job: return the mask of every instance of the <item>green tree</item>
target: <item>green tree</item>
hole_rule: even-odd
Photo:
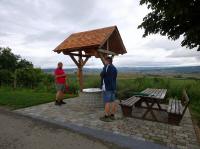
[[[0,46],[0,69],[5,69],[10,71],[14,71],[16,69],[17,63],[20,57],[21,56],[16,55],[12,53],[10,48],[1,48]]]
[[[143,36],[144,37],[148,36],[150,34],[154,34],[159,33],[162,35],[166,35],[170,39],[175,40],[179,38],[181,36],[183,36],[183,41],[182,39],[181,45],[191,49],[197,47],[198,49],[196,50],[200,51],[200,20],[199,22],[200,14],[200,1],[198,0],[140,0],[140,5],[146,4],[149,10],[151,8],[151,12],[146,15],[143,19],[143,21],[138,27],[138,28],[142,28],[145,30]]]
[[[0,86],[5,85],[11,84],[13,80],[13,77],[12,72],[6,69],[0,69]]]
[[[13,71],[16,69],[23,68],[33,68],[33,64],[30,62],[24,59],[23,59],[18,55],[13,54],[10,48],[1,48],[0,46],[0,69],[5,69]]]
[[[50,74],[46,74],[39,68],[34,68],[32,63],[31,62],[21,58],[20,56],[13,54],[10,48],[1,48],[0,46],[0,86],[3,85],[11,85],[15,88],[20,87],[24,87],[35,88],[41,86],[46,89],[49,90],[53,88],[54,88],[54,76]]]
[[[33,68],[33,64],[30,62],[24,59],[20,59],[17,64],[16,68],[18,69],[23,68]]]
[[[33,88],[38,86],[42,81],[44,77],[44,74],[41,69],[37,68],[20,68],[22,69],[17,69],[16,74],[16,76],[18,84],[20,84],[21,87],[28,87]]]
[[[54,75],[50,74],[45,74],[43,78],[42,82],[44,86],[42,87],[46,87],[44,88],[48,91],[53,88],[54,88]]]

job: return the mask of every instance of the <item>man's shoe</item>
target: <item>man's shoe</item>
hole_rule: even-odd
[[[111,120],[115,120],[115,118],[114,114],[111,114],[110,117]]]
[[[109,116],[104,115],[106,116],[100,117],[101,122],[102,121],[107,122],[112,122],[112,121]]]
[[[56,100],[55,103],[55,105],[59,105],[60,107],[61,103],[60,102]]]
[[[62,104],[66,104],[66,102],[62,101],[59,102]]]

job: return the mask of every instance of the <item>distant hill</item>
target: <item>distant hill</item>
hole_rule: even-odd
[[[145,73],[162,74],[169,73],[176,74],[176,73],[180,74],[185,73],[183,74],[199,73],[200,73],[200,66],[186,66],[182,67],[130,67],[132,68],[127,67],[123,67],[118,70],[121,72],[132,72],[141,73]]]
[[[85,73],[100,73],[101,71],[101,69],[99,68],[84,68],[83,71]],[[77,70],[77,68],[70,68],[68,69],[64,69],[67,73],[71,74],[76,72]],[[47,68],[49,69],[42,69],[44,72],[49,73],[53,73],[55,69],[51,68]]]
[[[118,71],[118,72],[125,73],[135,73],[152,74],[189,74],[200,73],[200,66],[186,66],[182,67],[117,67]],[[100,73],[102,69],[100,68],[85,68],[84,67],[83,72],[87,74],[88,73]],[[78,70],[75,68],[68,68],[70,69],[66,69],[64,70],[68,73],[74,73]],[[49,68],[47,69],[43,69],[44,72],[49,73],[53,73],[54,69],[53,68]]]

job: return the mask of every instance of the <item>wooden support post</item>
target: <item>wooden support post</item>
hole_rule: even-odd
[[[80,90],[81,92],[83,89],[83,67],[86,63],[90,57],[91,56],[86,56],[82,54],[82,51],[78,51],[80,52],[77,54],[72,53],[70,54],[69,55],[73,61],[77,66],[78,67],[77,76],[79,84]],[[76,60],[74,56],[78,56],[78,60]],[[83,62],[83,57],[86,57],[84,61]]]
[[[104,66],[105,64],[105,59],[102,53],[100,52],[99,51],[99,55],[103,64]]]
[[[73,61],[77,66],[78,67],[79,67],[79,63],[77,61],[74,57],[73,55],[69,55]]]
[[[82,73],[83,65],[82,52],[83,51],[79,51],[79,57],[78,55],[79,60],[78,58],[79,63],[78,61],[79,64],[78,69],[78,75],[79,83],[80,91],[84,90],[83,89],[83,71]]]
[[[78,75],[77,73],[78,77],[78,78],[80,90],[81,92],[83,89],[83,76],[82,67],[78,67]]]

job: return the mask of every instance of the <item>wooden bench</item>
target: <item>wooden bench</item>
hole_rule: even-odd
[[[125,100],[121,100],[120,103],[121,108],[124,116],[129,117],[131,117],[132,113],[132,110],[133,106],[142,98],[133,96]]]
[[[181,100],[170,99],[169,101],[168,110],[167,108],[168,116],[168,121],[170,124],[174,124],[178,125],[179,124],[181,120],[184,115],[185,111],[186,111],[190,101],[189,102],[189,98],[185,89],[184,91],[183,89],[182,98]]]

